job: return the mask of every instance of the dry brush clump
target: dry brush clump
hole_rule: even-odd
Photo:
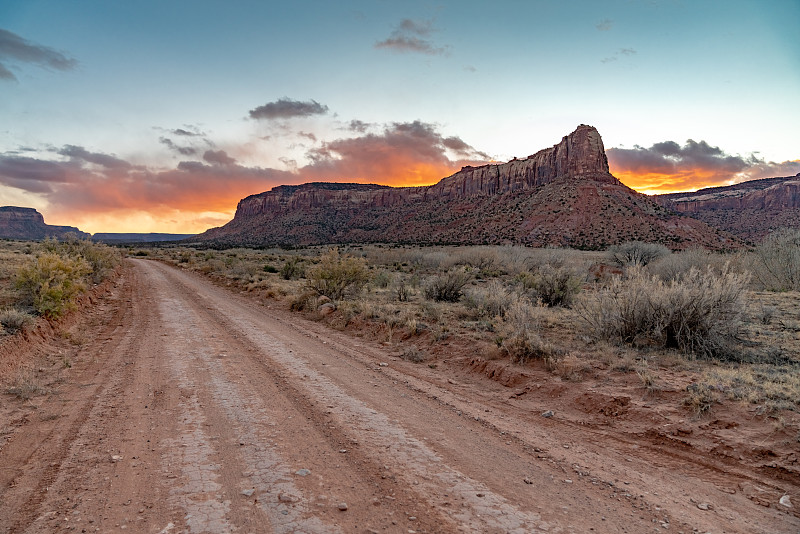
[[[461,268],[452,268],[445,273],[432,276],[426,283],[423,291],[425,298],[438,302],[456,302],[462,297],[464,288],[473,278],[472,274]]]
[[[753,271],[757,279],[764,288],[774,291],[781,291],[800,290],[800,229],[785,229],[776,232],[767,237],[764,241],[755,248],[754,253],[756,260],[756,267]]]
[[[338,248],[333,248],[321,255],[318,263],[306,269],[306,287],[333,300],[341,300],[347,291],[354,292],[359,290],[369,281],[370,277],[366,260],[346,254],[340,254]]]
[[[621,266],[645,266],[660,258],[667,256],[671,253],[667,247],[658,243],[651,243],[639,241],[631,241],[609,247],[607,254],[608,260]]]
[[[627,277],[615,277],[608,286],[596,292],[592,297],[584,299],[580,308],[581,316],[596,337],[632,344],[649,344],[666,348],[675,348],[694,356],[728,359],[741,325],[744,297],[749,279],[749,275],[731,272],[726,266],[719,275],[709,268],[704,271],[692,268],[681,279],[665,282],[656,276],[651,276],[638,267],[630,269]]]

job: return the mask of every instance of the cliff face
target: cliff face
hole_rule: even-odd
[[[571,134],[563,138],[561,142],[550,148],[542,150],[523,160],[515,160],[505,163],[463,168],[458,172],[432,186],[396,188],[369,184],[310,183],[297,186],[279,186],[270,191],[247,197],[238,203],[235,218],[255,216],[260,214],[316,208],[335,203],[340,209],[372,207],[384,208],[409,202],[447,200],[474,195],[492,195],[532,189],[565,177],[583,178],[614,184],[620,183],[610,173],[600,134],[591,126],[581,125]]]
[[[709,188],[690,193],[677,193],[658,196],[657,200],[664,206],[686,214],[738,236],[746,240],[757,241],[776,229],[784,227],[800,228],[800,174],[792,177],[782,177],[750,181],[724,187]]]
[[[66,234],[71,233],[81,238],[86,238],[90,236],[76,228],[67,226],[55,226],[45,224],[42,214],[32,208],[6,206],[0,208],[0,238],[26,240],[40,240],[49,237],[63,238]]]
[[[189,240],[241,244],[306,244],[361,242],[452,243],[517,243],[538,246],[550,245],[601,248],[614,243],[635,239],[662,241],[676,248],[694,244],[716,248],[732,247],[734,242],[697,221],[674,215],[648,198],[626,187],[611,175],[600,134],[591,126],[581,125],[557,144],[525,158],[501,164],[467,167],[431,186],[398,188],[375,185],[329,183],[312,183],[295,186],[281,186],[239,201],[234,219],[223,227],[212,229]]]

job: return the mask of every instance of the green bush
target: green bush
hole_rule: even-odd
[[[263,268],[263,271],[267,273],[277,273],[279,272],[277,268],[270,264],[266,264]]]
[[[286,261],[280,271],[280,276],[285,280],[290,280],[299,278],[303,276],[303,270],[304,270],[299,258],[293,257]]]
[[[54,252],[44,252],[19,270],[16,277],[16,286],[24,293],[26,302],[33,305],[37,312],[49,318],[57,318],[74,306],[74,298],[86,289],[84,278],[92,274],[92,269],[88,262],[82,257],[62,256]]]
[[[366,265],[366,260],[348,255],[341,255],[336,247],[319,257],[321,261],[306,270],[306,286],[310,289],[333,300],[339,300],[349,291],[356,291],[369,281],[369,272]]]
[[[439,302],[457,302],[461,297],[463,293],[463,289],[472,279],[472,275],[462,268],[453,268],[443,275],[436,275],[429,280],[424,289],[424,294],[425,298]]]
[[[639,268],[633,268],[627,278],[615,277],[609,285],[595,294],[593,299],[586,299],[580,309],[580,315],[598,337],[628,343],[647,343],[666,348],[676,348],[687,354],[725,359],[729,357],[741,323],[741,314],[744,307],[744,294],[749,278],[747,274],[732,273],[726,265],[719,275],[709,267],[704,271],[692,268],[681,279],[664,282],[656,276],[649,276]]]

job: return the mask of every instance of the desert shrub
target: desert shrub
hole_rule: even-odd
[[[710,251],[702,248],[692,248],[678,253],[668,254],[657,259],[651,262],[647,265],[649,272],[657,276],[662,280],[667,282],[673,280],[681,280],[692,268],[703,271],[714,263]]]
[[[58,241],[54,239],[47,239],[42,244],[42,248],[46,251],[66,257],[81,258],[87,263],[90,269],[88,274],[91,282],[98,283],[103,280],[115,269],[122,259],[120,252],[116,249],[103,244],[93,242],[87,239],[83,240],[69,235],[64,241]]]
[[[669,249],[665,246],[657,243],[650,243],[639,241],[632,241],[612,246],[607,251],[607,259],[621,266],[644,266],[671,253]]]
[[[466,307],[475,311],[478,317],[493,317],[498,316],[503,317],[512,298],[512,292],[500,282],[496,280],[493,280],[484,286],[465,291],[464,300]]]
[[[439,302],[457,302],[461,297],[463,293],[463,289],[472,279],[472,275],[462,268],[451,268],[447,273],[435,276],[429,279],[424,288],[424,294],[425,298]]]
[[[319,296],[316,291],[306,290],[301,293],[291,298],[289,303],[291,311],[304,311],[316,309],[317,300]]]
[[[564,267],[557,267],[547,264],[540,267],[538,271],[529,283],[542,303],[548,306],[558,306],[569,307],[572,303],[575,297],[581,290],[582,282],[580,278],[576,276],[571,269]]]
[[[628,343],[648,343],[667,348],[676,348],[685,353],[705,357],[727,358],[740,325],[744,301],[743,297],[749,279],[748,275],[730,272],[726,266],[719,275],[709,268],[704,271],[693,268],[679,281],[664,282],[657,277],[649,275],[639,268],[632,268],[627,278],[615,277],[609,285],[596,293],[593,299],[586,299],[580,309],[580,315],[598,337]]]
[[[304,270],[300,259],[296,257],[292,257],[284,263],[280,271],[280,276],[285,280],[290,280],[299,278],[303,276],[303,272]]]
[[[85,259],[81,257],[62,256],[53,252],[44,252],[18,271],[16,279],[16,286],[23,292],[25,303],[31,303],[38,313],[50,318],[55,318],[60,316],[74,305],[74,298],[85,290],[84,277],[92,274],[92,269]]]
[[[279,272],[277,268],[270,264],[266,264],[263,268],[263,272],[268,273],[277,273]]]
[[[785,229],[773,233],[755,248],[754,253],[756,257],[758,267],[753,270],[757,279],[766,289],[777,291],[800,290],[800,229]]]
[[[527,299],[523,297],[517,297],[512,300],[507,310],[502,330],[503,334],[500,343],[501,349],[515,361],[523,363],[532,359],[542,359],[549,362],[554,356],[555,352],[551,346],[543,341],[538,332],[541,320],[541,305],[534,305]]]
[[[405,348],[400,355],[402,359],[416,363],[422,363],[425,359],[425,355],[416,345],[412,345]]]
[[[358,258],[347,254],[343,255],[334,247],[320,257],[320,262],[306,270],[306,286],[310,289],[333,300],[340,300],[347,291],[356,291],[369,281],[369,272],[364,258]]]
[[[398,301],[403,302],[407,302],[411,295],[411,291],[406,284],[405,280],[399,280],[394,286],[394,293]]]
[[[13,333],[25,330],[33,325],[35,321],[33,316],[24,311],[9,307],[0,310],[0,323],[8,332]]]
[[[388,271],[384,269],[380,269],[373,277],[372,281],[376,287],[385,289],[391,284],[392,280],[392,275]]]

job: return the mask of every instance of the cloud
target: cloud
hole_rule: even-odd
[[[349,122],[348,127],[350,131],[361,133],[365,133],[370,126],[370,124],[360,120],[354,119]]]
[[[0,79],[15,81],[16,77],[5,65],[6,61],[14,61],[22,63],[34,64],[42,67],[65,71],[75,68],[78,63],[75,59],[69,57],[53,49],[30,42],[12,32],[0,28]]]
[[[294,100],[284,97],[274,102],[270,102],[264,105],[255,108],[249,111],[250,118],[258,120],[261,119],[269,120],[282,119],[288,119],[298,117],[306,117],[314,115],[322,115],[327,114],[329,107],[314,100],[304,101],[306,102]]]
[[[632,188],[651,192],[687,191],[711,186],[726,185],[743,181],[767,177],[790,176],[800,172],[800,161],[789,161],[781,163],[767,162],[753,154],[746,156],[728,154],[721,149],[706,142],[689,139],[682,145],[674,141],[663,141],[646,148],[639,146],[630,149],[620,148],[610,148],[606,151],[612,173]]]
[[[606,18],[598,22],[595,26],[596,27],[598,31],[609,31],[613,27],[614,21],[610,19]]]
[[[69,157],[73,159],[95,164],[110,169],[126,169],[131,168],[131,164],[126,161],[122,160],[110,155],[99,153],[93,153],[88,151],[83,147],[71,145],[65,145],[62,149],[58,151],[58,154]]]
[[[428,39],[434,30],[432,26],[432,21],[416,21],[409,19],[403,19],[398,26],[387,39],[378,42],[373,46],[378,49],[387,49],[399,53],[418,53],[430,55],[441,55],[446,54],[447,50],[445,47],[437,47]]]
[[[175,143],[170,139],[165,137],[160,137],[158,141],[166,146],[171,150],[185,156],[195,155],[198,150],[192,147],[184,146],[180,146]]]
[[[224,150],[215,151],[211,150],[207,150],[203,155],[204,160],[209,163],[221,165],[234,165],[236,162],[236,160],[228,155]]]
[[[437,130],[435,125],[418,121],[388,124],[380,134],[372,133],[357,137],[339,139],[324,143],[307,154],[312,163],[297,170],[299,175],[319,180],[370,182],[391,185],[424,185],[434,183],[465,165],[485,162],[490,158],[457,137],[444,137]],[[458,159],[450,159],[448,151],[454,152]]]
[[[621,57],[629,57],[638,54],[636,50],[632,48],[620,48],[611,56],[606,57],[600,60],[603,63],[607,63],[617,61]]]
[[[297,133],[297,135],[308,139],[313,142],[315,142],[318,140],[317,136],[313,133],[301,131]]]
[[[203,136],[202,132],[196,131],[191,131],[182,128],[172,129],[171,132],[173,135],[189,137],[194,137]]]

